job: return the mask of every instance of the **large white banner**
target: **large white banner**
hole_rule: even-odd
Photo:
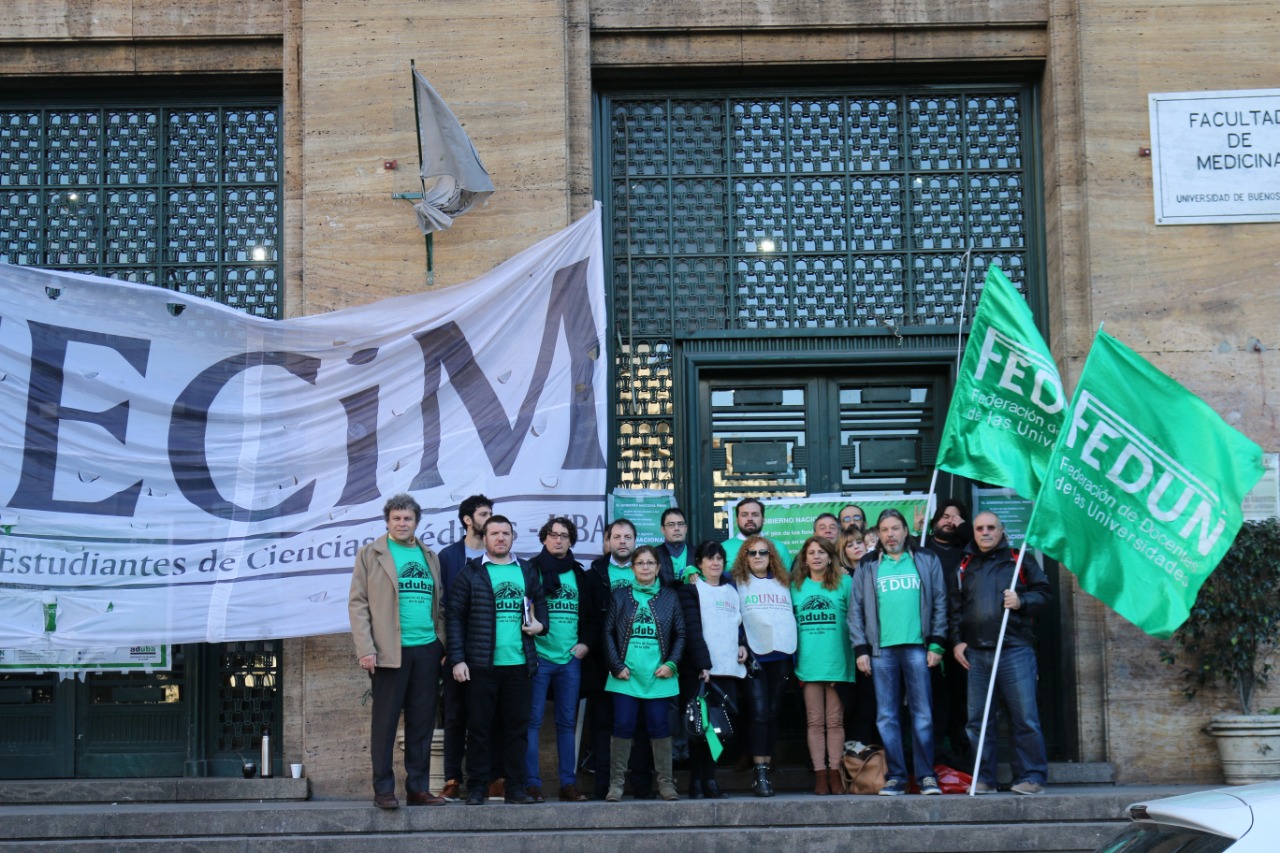
[[[536,529],[552,514],[576,515],[588,537],[598,534],[604,509],[608,378],[599,210],[468,284],[322,315],[273,322],[155,287],[0,264],[0,648],[63,648],[276,638],[348,631],[347,594],[355,553],[386,529],[380,512],[387,496],[409,490],[426,509],[419,535],[437,550],[460,536],[455,507],[469,494],[484,493],[516,524],[518,553],[537,551]]]

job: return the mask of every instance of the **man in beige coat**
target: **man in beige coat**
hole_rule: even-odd
[[[371,753],[375,806],[386,809],[398,808],[392,759],[397,726],[402,709],[405,721],[406,798],[409,805],[442,805],[445,801],[428,790],[430,755],[445,636],[438,556],[416,539],[415,531],[421,519],[421,508],[413,497],[402,492],[389,499],[383,508],[388,533],[360,549],[354,566],[349,597],[349,615],[359,666],[369,672],[372,682]]]

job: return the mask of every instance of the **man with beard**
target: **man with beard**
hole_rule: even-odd
[[[933,710],[934,727],[939,746],[945,737],[949,752],[937,751],[944,754],[945,763],[955,766],[972,766],[972,756],[966,729],[968,718],[967,674],[965,668],[945,659],[942,664],[932,670]],[[937,555],[941,563],[949,597],[955,594],[958,584],[958,569],[966,547],[972,540],[972,531],[968,522],[969,512],[967,505],[956,499],[947,499],[938,505],[930,525],[931,532],[925,547]]]
[[[439,557],[442,580],[442,602],[447,603],[448,592],[455,578],[469,560],[483,555],[485,547],[481,531],[493,512],[493,501],[482,494],[474,494],[461,501],[458,510],[459,522],[463,532],[453,543],[441,549]],[[440,794],[448,801],[455,802],[463,798],[462,787],[466,734],[466,711],[463,685],[445,674],[442,688],[444,776],[446,783]],[[501,766],[495,753],[495,765],[490,769],[496,796],[502,796]],[[495,743],[498,732],[492,732]]]
[[[851,527],[857,527],[866,531],[867,525],[866,514],[862,507],[855,505],[846,505],[840,511],[838,516],[841,530],[846,531]]]
[[[955,659],[968,670],[968,733],[972,749],[976,751],[982,728],[982,718],[1003,615],[1008,610],[1009,618],[996,677],[996,683],[975,792],[981,794],[994,792],[996,783],[995,740],[997,729],[996,711],[1001,699],[1009,712],[1013,743],[1012,764],[1014,783],[1011,790],[1018,794],[1042,794],[1047,776],[1047,757],[1036,698],[1038,677],[1033,618],[1049,604],[1053,590],[1035,558],[1026,555],[1015,579],[1014,572],[1018,554],[1011,549],[1001,520],[993,512],[980,512],[974,520],[974,542],[969,545],[961,562],[958,587],[950,602],[949,630]]]
[[[726,553],[726,564],[731,570],[744,541],[751,536],[760,535],[765,521],[765,509],[763,504],[758,498],[748,497],[739,501],[735,508],[735,522],[738,533],[723,543]],[[766,536],[774,546],[785,568],[790,569],[792,562],[792,556],[784,545],[778,541]]]
[[[531,678],[537,667],[537,655],[533,638],[546,632],[548,619],[546,602],[536,570],[510,553],[514,535],[512,522],[503,516],[493,515],[482,529],[486,553],[469,561],[455,579],[447,601],[447,635],[448,659],[454,680],[465,685],[467,711],[468,805],[484,805],[490,781],[490,750],[501,747],[506,784],[504,800],[511,805],[533,802],[525,789],[528,724],[531,705]],[[501,743],[490,742],[494,718],[501,718]]]
[[[874,679],[877,708],[877,726],[885,749],[886,779],[879,795],[895,796],[907,793],[908,772],[899,717],[905,688],[912,730],[914,775],[922,795],[941,794],[935,775],[931,691],[928,670],[939,665],[947,630],[947,604],[945,583],[937,557],[926,550],[917,550],[908,530],[905,517],[896,509],[885,509],[877,519],[881,550],[864,557],[855,573],[847,619],[859,674]]]
[[[578,803],[588,798],[576,788],[576,761],[575,738],[583,659],[591,652],[590,646],[598,632],[595,622],[598,607],[592,602],[584,570],[570,549],[577,542],[577,527],[567,517],[556,517],[545,524],[538,533],[544,549],[529,562],[538,571],[547,600],[549,624],[547,634],[535,638],[539,661],[532,685],[532,702],[528,733],[526,791],[535,802],[544,802],[539,765],[539,735],[545,709],[548,690],[554,691],[555,724],[558,764],[559,800]]]

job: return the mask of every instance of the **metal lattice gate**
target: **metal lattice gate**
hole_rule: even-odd
[[[965,282],[981,282],[988,264],[999,265],[1036,305],[1041,288],[1034,260],[1035,186],[1029,87],[986,86],[873,91],[601,96],[599,114],[602,145],[598,164],[606,206],[616,353],[615,482],[624,487],[673,488],[677,463],[673,379],[677,341],[718,337],[746,352],[762,338],[801,341],[833,335],[866,336],[859,349],[892,348],[915,339],[936,343],[942,333],[953,335],[974,304],[973,287],[964,298]]]
[[[268,102],[72,107],[0,106],[0,262],[87,273],[154,285],[211,299],[259,316],[278,318],[282,315],[281,199],[282,189],[280,105]]]

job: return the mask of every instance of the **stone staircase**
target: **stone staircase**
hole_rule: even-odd
[[[742,853],[746,851],[929,853],[1032,851],[1090,851],[1123,828],[1129,803],[1184,792],[1187,788],[1060,784],[1041,796],[832,797],[792,793],[765,800],[739,795],[723,801],[638,802],[466,807],[461,804],[383,812],[366,801],[304,801],[306,780],[185,780],[34,782],[0,783],[0,851],[208,851],[212,853],[336,853],[340,851],[484,853],[614,853]],[[172,787],[172,799],[159,799],[158,784]],[[28,792],[20,802],[17,787]]]

